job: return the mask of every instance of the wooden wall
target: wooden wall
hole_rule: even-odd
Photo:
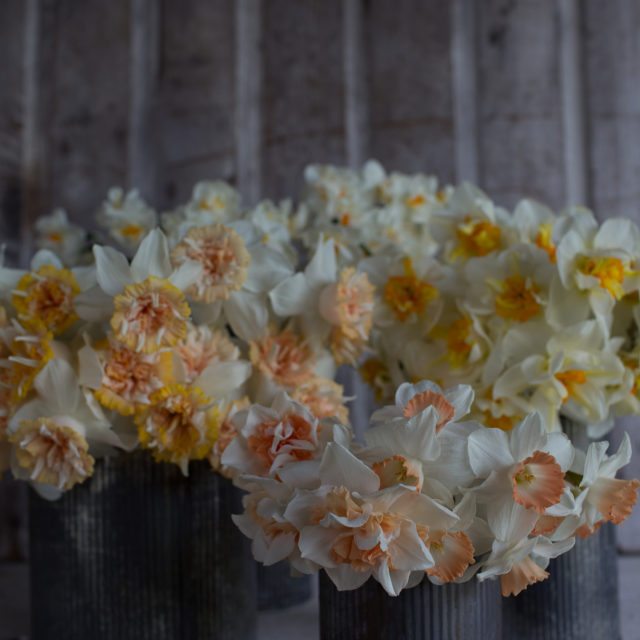
[[[111,185],[136,186],[160,208],[185,200],[195,180],[218,177],[236,183],[250,203],[262,195],[277,197],[298,193],[303,166],[312,161],[357,165],[370,156],[400,170],[434,172],[444,180],[474,179],[502,204],[511,205],[525,195],[559,207],[571,203],[592,204],[601,218],[619,215],[640,219],[640,2],[633,0],[201,0],[4,0],[0,1],[0,237],[9,244],[9,259],[26,260],[33,220],[55,206],[65,207],[73,219],[88,221]],[[14,485],[4,484],[0,494],[0,517],[8,522],[0,531],[0,551],[7,559],[24,555]],[[640,552],[640,520],[622,530],[621,545]],[[640,449],[640,425],[636,424],[635,446]]]

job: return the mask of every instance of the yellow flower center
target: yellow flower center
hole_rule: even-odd
[[[145,229],[141,226],[136,224],[128,224],[121,228],[120,231],[121,235],[127,238],[131,239],[135,239],[139,237],[143,233]]]
[[[549,222],[540,226],[534,241],[535,245],[547,252],[549,258],[552,263],[556,263],[556,247],[552,240],[553,226]]]
[[[537,299],[537,295],[540,290],[536,284],[526,279],[520,275],[515,275],[506,278],[499,286],[501,291],[495,300],[496,313],[500,317],[521,322],[525,322],[538,314],[541,307]]]
[[[111,320],[111,326],[117,339],[130,349],[139,352],[152,353],[163,347],[172,346],[185,337],[187,332],[187,320],[190,314],[190,309],[182,292],[167,280],[151,276],[142,282],[128,285],[123,292],[114,298],[114,313]]]
[[[381,403],[384,399],[386,387],[391,383],[391,377],[388,368],[382,360],[375,358],[369,358],[359,367],[359,372],[364,382],[370,386],[373,390],[377,401]]]
[[[80,292],[80,288],[72,272],[66,269],[59,269],[51,265],[43,265],[35,272],[27,273],[21,278],[12,294],[12,303],[17,312],[20,321],[27,327],[50,331],[54,335],[58,335],[70,327],[77,319],[74,307],[74,298]]]
[[[425,196],[421,194],[416,194],[416,195],[406,198],[406,205],[412,208],[416,208],[424,204],[425,204],[426,200]]]
[[[483,412],[483,421],[486,426],[492,428],[496,428],[505,431],[511,431],[514,425],[514,418],[507,415],[494,416],[491,411],[487,410]]]
[[[566,388],[566,395],[563,400],[565,401],[575,394],[577,390],[576,387],[583,384],[587,381],[587,374],[585,371],[576,369],[569,369],[555,374],[555,378]]]
[[[500,248],[501,244],[501,231],[500,227],[486,220],[473,220],[467,217],[464,222],[457,227],[456,234],[458,241],[458,247],[454,253],[454,257],[461,255],[465,257],[477,257],[484,256]]]
[[[583,256],[578,259],[577,267],[580,272],[586,275],[594,277],[599,281],[601,287],[607,290],[613,298],[620,299],[624,294],[624,290],[622,285],[625,277],[629,272],[622,259],[615,257],[593,257]]]
[[[180,465],[185,471],[189,460],[202,460],[210,454],[217,437],[220,420],[219,410],[212,405],[211,401],[199,388],[177,384],[171,384],[151,394],[149,406],[136,417],[136,421],[141,447],[152,450],[154,458],[158,461],[165,461]]]
[[[472,321],[469,317],[463,316],[445,326],[441,325],[434,327],[431,333],[432,338],[443,340],[446,346],[446,359],[452,368],[458,368],[462,367],[467,363],[473,347],[473,339],[471,335]]]
[[[383,295],[384,300],[391,308],[398,319],[404,321],[414,314],[419,315],[425,310],[429,302],[435,299],[438,295],[438,290],[429,283],[418,278],[415,273],[411,259],[407,257],[403,261],[404,275],[391,276],[384,286]]]
[[[10,354],[8,358],[7,381],[11,388],[11,397],[12,403],[18,403],[23,401],[32,389],[35,378],[45,365],[54,355],[51,343],[52,337],[50,333],[41,334],[20,334],[13,339],[9,348]]]

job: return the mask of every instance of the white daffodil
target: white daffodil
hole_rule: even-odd
[[[536,520],[535,513],[514,502],[509,509],[501,513],[497,517],[489,518],[489,525],[495,537],[491,553],[483,562],[482,570],[477,574],[479,581],[500,576],[501,582],[501,591],[503,596],[517,595],[529,586],[548,578],[550,574],[545,571],[550,559],[568,551],[574,546],[574,538],[569,538],[561,542],[554,543],[541,536],[528,537],[534,527]]]
[[[96,215],[97,222],[108,231],[109,235],[119,243],[129,255],[134,252],[148,233],[152,231],[157,225],[157,214],[142,198],[136,189],[126,192],[121,187],[113,187],[108,192],[107,197]]]
[[[302,558],[312,561],[324,569],[339,590],[357,589],[372,575],[390,595],[397,595],[407,584],[413,571],[426,570],[434,566],[433,556],[421,536],[430,530],[446,531],[458,520],[458,516],[425,495],[401,486],[379,491],[379,477],[339,443],[331,443],[326,449],[321,467],[321,486],[315,491],[298,491],[285,511],[285,518],[300,531],[299,546]]]
[[[58,336],[74,326],[80,315],[78,304],[83,294],[96,284],[96,272],[93,266],[67,269],[56,255],[49,250],[43,249],[35,254],[31,261],[29,270],[13,269],[0,266],[0,295],[12,308],[19,322],[26,328],[39,332],[50,332],[53,336]]]
[[[145,353],[152,353],[163,347],[172,346],[186,336],[190,310],[184,293],[201,275],[201,265],[193,261],[185,261],[176,270],[172,267],[166,238],[160,230],[155,229],[143,240],[130,264],[123,254],[110,247],[94,246],[98,287],[78,297],[78,315],[88,320],[103,320],[111,316],[110,324],[115,338],[130,349]]]
[[[40,249],[46,249],[55,253],[66,266],[71,267],[76,265],[86,245],[87,233],[84,229],[70,222],[65,210],[57,208],[50,215],[39,217],[35,224],[36,236],[36,246]]]
[[[511,349],[525,353],[529,350],[532,355],[526,355],[517,363],[507,368],[498,378],[493,387],[494,398],[525,398],[525,406],[531,406],[542,414],[550,429],[557,430],[561,428],[559,416],[563,415],[588,426],[591,437],[601,436],[613,427],[613,420],[609,406],[616,399],[611,390],[617,390],[624,381],[625,367],[615,352],[619,343],[609,340],[601,323],[592,319],[554,333],[551,328],[538,327],[538,332],[531,330],[514,330],[512,334]],[[543,353],[539,348],[539,344],[545,344]]]
[[[638,260],[638,248],[640,244],[640,230],[632,221],[620,218],[607,219],[599,228],[594,219],[585,216],[575,223],[562,239],[557,248],[557,260],[560,282],[552,288],[549,315],[549,321],[559,326],[586,319],[591,309],[597,317],[610,324],[614,304],[627,294],[640,289],[640,264]]]
[[[464,272],[468,295],[462,304],[470,313],[485,316],[489,332],[492,336],[499,335],[502,327],[514,323],[524,323],[543,316],[548,302],[549,290],[555,270],[546,253],[534,246],[519,244],[499,253],[494,252],[482,258],[472,259],[467,262]]]
[[[447,262],[463,261],[470,258],[484,256],[507,247],[512,241],[511,221],[508,212],[494,205],[484,193],[469,183],[464,183],[453,190],[445,204],[438,210],[434,212],[430,224],[433,237],[441,244],[444,258]]]
[[[261,243],[252,225],[244,220],[228,225],[191,226],[172,249],[171,256],[174,265],[178,267],[189,262],[195,262],[201,266],[201,276],[187,290],[188,297],[193,300],[194,315],[201,323],[228,322],[236,335],[244,340],[256,339],[264,334],[269,318],[267,293],[292,274],[294,269],[288,257]]]
[[[590,445],[581,471],[578,489],[584,496],[583,509],[577,534],[583,537],[594,532],[605,522],[621,523],[628,518],[637,501],[640,479],[616,479],[616,473],[631,461],[631,445],[629,437],[626,432],[617,453],[610,456],[606,454],[608,447],[608,442],[597,442]]]
[[[372,326],[373,304],[373,288],[366,275],[350,267],[338,270],[333,240],[320,244],[304,272],[297,273],[279,283],[269,294],[275,314],[284,317],[300,317],[303,334],[314,348],[328,344],[337,364],[355,363],[365,347]]]
[[[386,330],[401,334],[412,334],[418,337],[424,335],[438,320],[442,307],[442,298],[438,289],[448,273],[434,260],[426,257],[416,261],[394,249],[360,261],[359,268],[367,274],[376,291],[374,311],[374,324]]]
[[[15,477],[33,482],[36,489],[44,496],[51,499],[58,497],[61,493],[86,480],[93,472],[95,456],[105,454],[113,447],[120,447],[121,443],[95,401],[80,386],[74,370],[66,361],[55,359],[47,363],[35,379],[34,386],[37,396],[19,408],[9,421],[9,437],[14,446],[12,466]]]
[[[466,486],[475,479],[467,455],[467,439],[470,433],[482,427],[475,422],[457,423],[459,419],[466,415],[473,400],[473,392],[470,386],[460,386],[444,391],[430,381],[423,381],[416,385],[404,384],[399,387],[396,396],[396,405],[383,408],[372,414],[371,428],[365,432],[366,445],[371,449],[369,456],[375,458],[374,470],[387,477],[391,473],[404,478],[403,483],[421,488],[427,494],[449,499],[450,491],[460,486]],[[383,486],[390,483],[384,480]]]
[[[162,226],[170,237],[184,237],[189,229],[196,227],[204,227],[216,224],[226,224],[238,218],[240,201],[238,192],[228,183],[220,181],[202,181],[195,184],[190,200],[173,211],[162,214]]]
[[[483,480],[482,484],[473,489],[479,502],[487,505],[486,509],[490,517],[500,518],[502,513],[512,513],[512,503],[516,502],[524,508],[540,515],[560,501],[564,490],[564,477],[573,462],[574,451],[570,441],[564,434],[547,432],[539,414],[531,414],[510,432],[489,428],[475,430],[468,438],[468,450],[470,466],[477,477]]]
[[[335,440],[348,444],[350,436],[347,429],[338,425],[322,424],[302,405],[294,401],[285,393],[280,393],[275,398],[271,406],[252,405],[249,409],[236,413],[232,420],[238,434],[225,450],[221,460],[221,464],[241,474],[275,477],[295,486],[314,486],[317,482],[320,460],[328,442]]]

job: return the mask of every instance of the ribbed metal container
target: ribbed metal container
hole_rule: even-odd
[[[143,453],[98,461],[93,478],[65,494],[58,502],[48,502],[33,494],[30,498],[32,640],[253,640],[256,635],[256,569],[245,539],[232,522],[229,515],[242,511],[239,491],[204,463],[191,464],[189,478],[184,478],[176,466],[154,463],[147,454]]]
[[[262,611],[283,609],[302,604],[310,599],[312,593],[311,576],[306,575],[300,576],[292,576],[288,562],[281,562],[267,567],[257,562],[258,598],[258,609]]]
[[[621,634],[619,615],[616,537],[615,526],[607,524],[597,533],[586,539],[577,539],[575,546],[571,551],[551,561],[548,569],[550,576],[547,580],[531,586],[516,597],[505,598],[503,605],[504,625],[511,637],[524,640],[620,640]],[[585,427],[563,421],[563,428],[576,446],[586,450],[589,444]]]
[[[501,599],[498,581],[478,582],[474,580],[466,583],[435,586],[425,579],[416,587],[402,591],[398,597],[389,597],[379,584],[371,579],[360,588],[352,591],[339,592],[323,572],[320,578],[320,640],[493,640],[501,638]],[[518,636],[504,636],[512,639]]]

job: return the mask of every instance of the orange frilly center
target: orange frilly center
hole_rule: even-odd
[[[432,554],[434,561],[434,566],[428,569],[426,573],[446,583],[451,582],[461,577],[469,566],[474,563],[474,547],[469,537],[463,532],[429,531],[421,536]]]
[[[514,500],[526,508],[530,508],[541,514],[549,507],[559,502],[564,488],[564,474],[553,456],[545,452],[535,451],[532,456],[517,464],[513,470],[511,475]]]
[[[307,460],[313,457],[316,446],[314,439],[314,426],[304,417],[295,413],[288,413],[280,418],[264,421],[256,426],[253,434],[247,438],[247,444],[249,448],[265,467],[270,468],[278,455],[286,448],[287,454],[297,461]]]
[[[439,418],[436,429],[439,432],[446,424],[452,420],[455,414],[455,410],[452,404],[448,401],[444,395],[435,392],[431,390],[426,390],[413,396],[404,408],[403,413],[404,417],[410,418],[415,416],[432,406],[436,409]]]
[[[241,236],[234,230],[221,224],[191,229],[177,246],[172,250],[172,259],[176,266],[188,260],[198,261],[203,270],[198,282],[191,287],[188,292],[195,300],[207,303],[227,299],[231,292],[239,290],[246,280],[251,259]]]
[[[123,292],[114,298],[114,313],[111,319],[111,326],[117,339],[131,350],[146,353],[153,353],[163,347],[173,346],[187,335],[187,321],[190,315],[190,309],[183,293],[168,280],[151,276],[144,281],[128,285]]]
[[[291,330],[286,329],[279,333],[268,335],[259,340],[249,342],[249,359],[255,368],[278,384],[285,387],[294,387],[310,380],[313,375],[314,356],[311,348],[305,341]]]
[[[343,394],[343,387],[332,380],[314,375],[310,380],[295,388],[292,393],[292,399],[302,404],[307,407],[311,413],[319,419],[335,417],[342,423],[348,423],[348,409],[345,404],[346,401]]]
[[[530,557],[526,557],[518,563],[514,564],[510,572],[501,576],[501,591],[503,596],[517,595],[531,585],[549,578],[549,574],[533,561]]]
[[[380,479],[380,490],[401,484],[413,487],[418,491],[422,490],[423,478],[423,471],[420,463],[414,460],[409,459],[401,455],[395,455],[375,463],[372,466],[373,471],[377,474]]]
[[[631,479],[599,478],[590,490],[589,500],[593,502],[605,521],[609,521],[615,524],[620,524],[629,517],[637,500],[638,488],[640,488],[640,481],[636,479]]]

